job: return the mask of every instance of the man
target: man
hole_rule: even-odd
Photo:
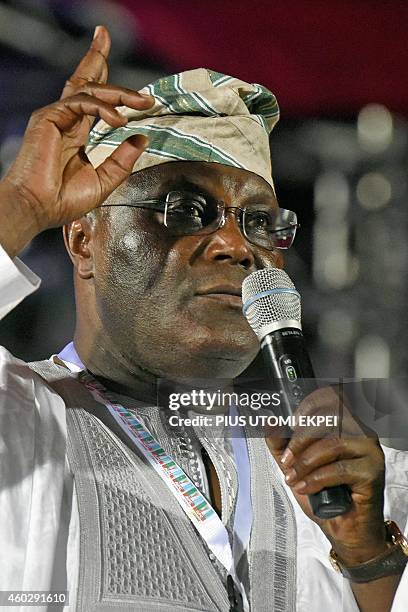
[[[98,26],[92,46],[64,89],[61,100],[33,114],[17,159],[0,185],[1,311],[3,315],[38,285],[38,280],[15,257],[30,239],[47,227],[65,224],[64,236],[75,270],[77,324],[74,340],[53,362],[27,365],[1,351],[0,405],[1,431],[1,535],[0,588],[9,591],[70,591],[70,610],[242,610],[286,612],[322,609],[375,611],[402,610],[408,591],[404,552],[383,524],[384,456],[376,439],[363,437],[355,421],[345,418],[345,438],[270,437],[267,441],[244,434],[230,444],[209,432],[187,427],[171,437],[163,412],[155,408],[157,379],[237,377],[258,353],[258,342],[241,313],[240,287],[244,278],[257,269],[284,264],[272,227],[279,214],[270,171],[268,133],[277,119],[277,104],[269,91],[205,69],[166,78],[147,88],[152,97],[107,84],[108,30]],[[353,508],[344,515],[324,522],[313,517],[306,495],[341,483],[351,487]],[[390,468],[386,492],[386,514],[405,527],[407,457],[387,450]],[[336,407],[340,398],[329,388],[315,393],[300,409],[316,413]],[[331,567],[328,556],[331,547],[350,583]],[[84,149],[93,118],[102,119],[91,132],[86,157]]]

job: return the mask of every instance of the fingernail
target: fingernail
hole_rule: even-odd
[[[98,35],[100,31],[101,27],[99,24],[98,26],[96,26],[94,31],[93,40],[95,40],[95,39]]]
[[[143,135],[139,135],[139,146],[144,148],[148,148],[147,147],[149,143],[149,139],[147,137]],[[143,139],[145,140],[142,140]]]
[[[300,481],[295,485],[294,485],[293,489],[297,492],[301,492],[307,485],[307,483],[303,480],[301,481]]]
[[[295,470],[296,469],[291,468],[285,477],[285,481],[289,484],[297,479],[297,474]]]
[[[292,463],[294,459],[294,455],[290,449],[288,448],[286,448],[281,458],[281,463],[287,467],[289,467]]]

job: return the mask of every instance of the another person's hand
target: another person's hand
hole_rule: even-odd
[[[341,415],[341,432],[324,428],[307,429],[299,426],[295,429],[291,438],[281,437],[278,431],[271,431],[271,436],[267,438],[267,443],[272,454],[285,475],[285,479],[302,509],[310,518],[318,524],[332,544],[335,551],[346,565],[357,565],[375,557],[387,549],[383,514],[384,468],[384,456],[377,437],[371,432],[368,437],[356,421],[336,390],[331,387],[317,390],[304,399],[298,408],[297,415]],[[347,484],[351,490],[353,504],[351,510],[345,514],[329,520],[318,519],[312,512],[307,496],[328,487]]]
[[[135,162],[145,148],[147,140],[144,136],[133,136],[125,141],[96,169],[89,163],[84,151],[91,125],[95,118],[101,118],[114,128],[126,125],[127,121],[114,107],[124,105],[137,109],[146,109],[152,106],[154,99],[131,90],[107,84],[108,70],[107,60],[111,43],[108,30],[99,25],[90,48],[65,86],[60,100],[34,112],[31,117],[18,155],[7,174],[0,184],[0,242],[10,255],[15,255],[31,239],[42,230],[67,223],[80,217],[102,203],[112,191],[124,181],[131,172]]]

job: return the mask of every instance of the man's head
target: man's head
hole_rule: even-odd
[[[258,352],[258,341],[242,314],[239,294],[243,279],[253,271],[268,266],[282,266],[282,251],[275,249],[270,250],[249,241],[242,232],[242,213],[237,209],[274,211],[278,209],[272,181],[255,172],[257,158],[254,153],[251,170],[218,162],[197,161],[195,157],[156,164],[151,163],[135,173],[105,201],[105,207],[72,224],[66,231],[67,244],[76,268],[76,285],[78,321],[76,341],[85,360],[94,360],[95,354],[102,355],[105,362],[140,377],[144,373],[158,377],[235,377],[246,368]],[[177,236],[163,225],[163,213],[157,210],[122,206],[136,201],[156,199],[163,201],[168,193],[176,190],[199,194],[209,201],[223,203],[225,210],[224,225],[212,233]],[[268,151],[268,160],[263,160],[262,169],[271,164]],[[193,130],[194,118],[188,117]],[[234,130],[239,121],[234,117]],[[236,146],[226,141],[226,147]]]

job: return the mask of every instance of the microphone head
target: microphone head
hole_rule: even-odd
[[[243,312],[260,341],[268,334],[279,329],[288,328],[301,329],[301,303],[300,296],[290,278],[283,270],[276,268],[265,268],[250,274],[244,281],[242,287]]]

